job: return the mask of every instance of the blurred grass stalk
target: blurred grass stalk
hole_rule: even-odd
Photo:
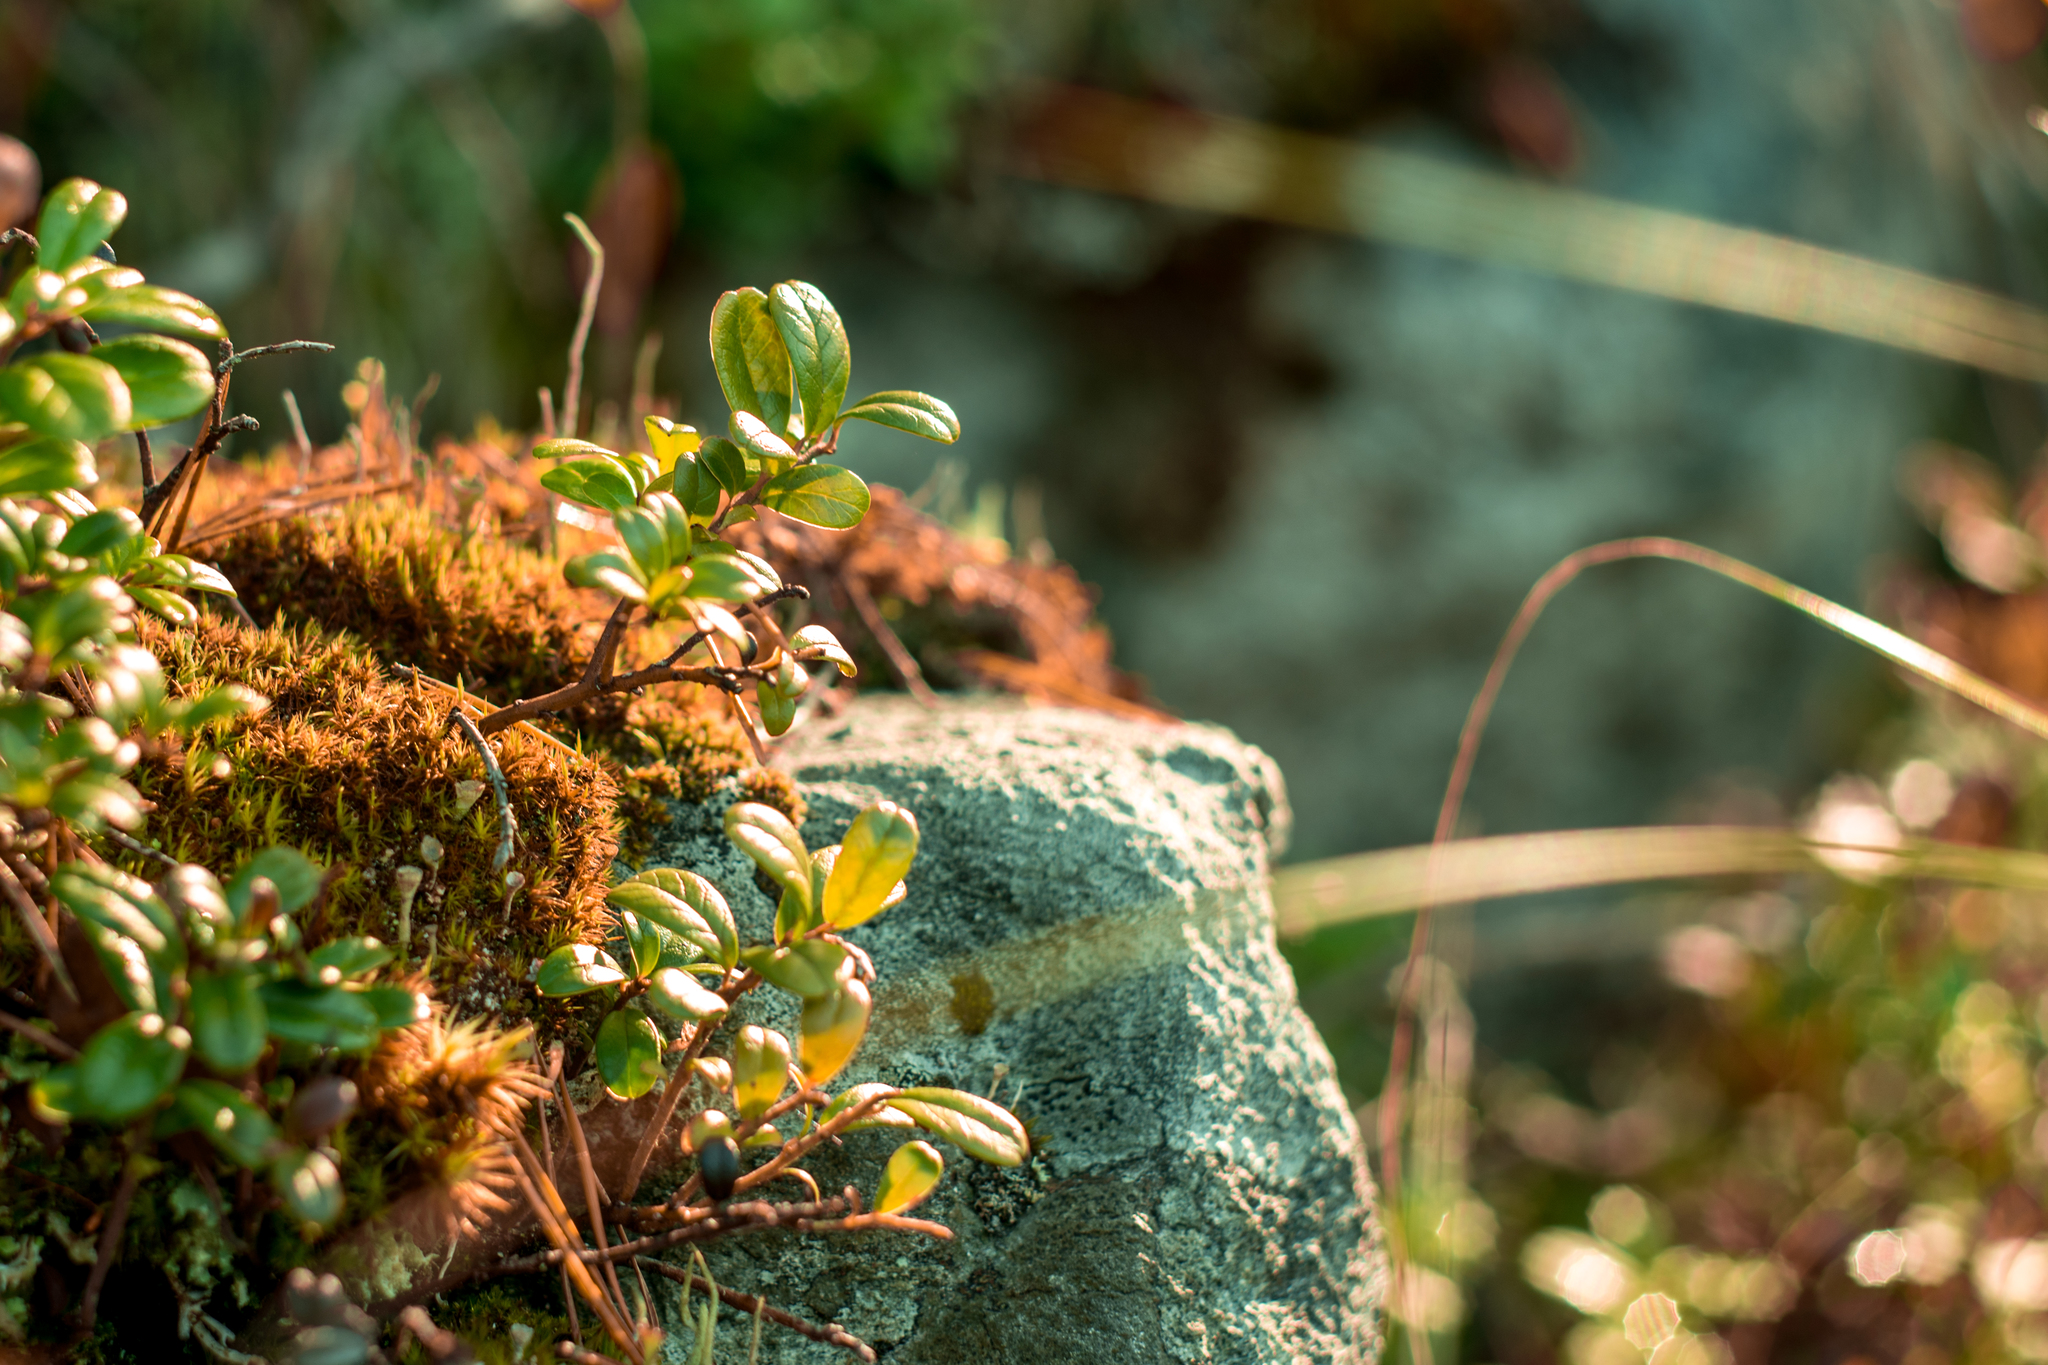
[[[1011,170],[1024,177],[1190,209],[1349,234],[1810,327],[2033,382],[2048,381],[2048,314],[1985,291],[1793,239],[1413,155],[1065,86],[1051,91],[1023,136]]]
[[[1882,846],[1825,842],[1788,829],[1739,826],[1673,826],[1565,831],[1458,840],[1438,847],[1434,886],[1431,882],[1432,847],[1426,845],[1357,854],[1279,870],[1273,880],[1279,936],[1296,939],[1336,924],[1414,912],[1428,905],[1454,905],[1539,893],[1640,882],[1821,872],[1861,879],[1913,877],[2026,891],[2048,891],[2048,854],[1924,840]]]

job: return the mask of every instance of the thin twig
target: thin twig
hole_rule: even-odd
[[[601,1257],[607,1251],[608,1245],[605,1235],[600,1192],[594,1165],[572,1098],[568,1095],[566,1084],[558,1080],[556,1090],[565,1119],[568,1133],[573,1143],[594,1245]],[[622,1318],[630,1319],[632,1315],[613,1266],[608,1259],[604,1264],[608,1283]]]
[[[90,1334],[94,1328],[99,1298],[107,1275],[118,1254],[130,1208],[142,1175],[141,1156],[130,1147],[125,1159],[122,1173],[107,1221],[104,1225],[96,1249],[96,1259],[81,1297],[81,1325],[83,1333]]]
[[[866,627],[882,649],[891,667],[907,690],[922,706],[931,707],[937,704],[937,697],[925,681],[918,664],[883,617],[865,586],[851,572],[839,575],[839,581]]]
[[[333,344],[306,340],[291,340],[251,348],[233,353],[220,361],[216,368],[217,374],[224,374],[247,359],[279,353],[307,350],[331,352],[336,349]]]
[[[569,346],[567,375],[563,395],[560,429],[561,436],[573,438],[577,433],[585,348],[596,310],[604,272],[605,254],[601,245],[581,218],[573,213],[565,213],[564,218],[580,240],[590,257],[590,271],[584,287],[578,321]]]
[[[300,455],[300,485],[305,485],[310,479],[314,450],[293,390],[285,389],[282,393],[282,400],[290,421],[295,445]]]
[[[73,1060],[79,1055],[78,1050],[39,1027],[5,1012],[0,1012],[0,1027],[13,1031],[38,1046],[64,1060]]]
[[[717,1285],[683,1268],[644,1257],[636,1257],[636,1262],[674,1281],[692,1284],[696,1288],[708,1293],[715,1291],[720,1299],[743,1312],[764,1317],[813,1340],[847,1349],[864,1362],[873,1362],[877,1358],[874,1349],[836,1323],[817,1325],[766,1303],[764,1299],[721,1285]]]
[[[476,723],[469,718],[459,706],[451,707],[450,724],[460,729],[480,755],[491,780],[500,820],[500,841],[494,853],[492,865],[494,872],[503,873],[513,855],[517,826],[509,801],[506,779],[494,753]]]
[[[64,962],[55,936],[50,926],[11,868],[0,862],[0,891],[11,904],[53,975],[71,1000],[82,999]]]
[[[153,456],[147,432],[138,428],[134,434],[137,446],[139,471],[142,486],[146,490],[155,483]]]
[[[170,868],[176,868],[181,865],[177,859],[140,841],[118,829],[108,827],[100,831],[102,835],[129,852],[150,859]],[[253,621],[249,621],[245,611],[244,620],[253,627]],[[230,598],[230,602],[237,600]]]

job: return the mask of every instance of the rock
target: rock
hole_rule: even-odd
[[[994,1091],[1029,1123],[1039,1150],[1021,1169],[987,1168],[948,1148],[948,1174],[924,1211],[954,1228],[950,1243],[886,1232],[839,1240],[778,1234],[721,1243],[708,1258],[716,1278],[816,1321],[836,1320],[898,1362],[1375,1360],[1386,1269],[1357,1131],[1275,943],[1266,876],[1290,817],[1272,761],[1215,727],[1152,725],[984,699],[952,700],[929,712],[896,698],[862,700],[848,715],[792,737],[785,756],[811,807],[804,834],[813,848],[835,842],[859,808],[885,796],[914,810],[924,832],[907,902],[851,935],[872,954],[879,976],[871,1037],[841,1084],[870,1080]],[[722,835],[719,805],[684,808],[660,860],[697,868],[729,890],[744,934],[767,935],[773,907]],[[895,1135],[869,1132],[811,1168],[828,1191],[850,1181],[870,1192]],[[836,1350],[769,1326],[762,1361],[844,1359]],[[765,1000],[754,1017],[788,1027]]]

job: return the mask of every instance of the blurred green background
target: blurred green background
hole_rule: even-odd
[[[796,276],[823,287],[860,340],[858,385],[932,390],[960,412],[963,500],[998,489],[1018,543],[1039,532],[1101,590],[1120,661],[1181,715],[1224,723],[1279,757],[1297,804],[1296,860],[1427,839],[1462,715],[1517,599],[1555,558],[1605,537],[1665,532],[1712,544],[1837,599],[1868,604],[1902,570],[1947,573],[1896,490],[1901,459],[1927,440],[1955,441],[2013,477],[2032,467],[2048,424],[2038,387],[1848,340],[1444,256],[1059,186],[1017,174],[1033,127],[1076,86],[1400,148],[1525,182],[1570,187],[1790,235],[2038,302],[2048,298],[2039,0],[1268,0],[640,0],[629,7],[555,0],[75,0],[0,0],[0,126],[37,152],[45,185],[79,174],[122,188],[135,206],[122,257],[216,305],[242,346],[302,336],[335,343],[332,357],[281,357],[235,389],[270,441],[288,431],[278,392],[294,389],[317,441],[341,434],[340,388],[360,356],[380,356],[400,394],[439,376],[428,432],[538,425],[538,388],[559,390],[582,267],[561,214],[584,213],[610,256],[587,390],[594,408],[624,403],[650,335],[661,337],[654,386],[690,414],[715,406],[702,322],[718,290]],[[1547,616],[1505,697],[1468,807],[1475,831],[1789,817],[1834,769],[1900,748],[1907,697],[1876,663],[1779,609],[1668,567],[1604,570]],[[1582,1102],[1627,1108],[1658,1039],[1698,1024],[1647,968],[1682,919],[1575,896],[1489,915],[1438,1002],[1469,999],[1485,1067],[1546,1070]],[[1361,1102],[1385,1070],[1388,974],[1407,930],[1392,922],[1327,933],[1296,950],[1306,997]],[[1470,1358],[1554,1359],[1571,1318],[1500,1291],[1509,1306],[1461,1331]],[[914,489],[934,476],[932,449],[848,433],[847,461],[870,478]],[[1580,1217],[1598,1172],[1494,1197],[1508,1223]],[[1582,1333],[1574,1360],[1611,1348]]]

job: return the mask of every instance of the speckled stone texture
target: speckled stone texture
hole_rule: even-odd
[[[793,735],[784,756],[811,804],[805,836],[813,848],[835,842],[860,807],[885,796],[914,810],[924,835],[907,902],[854,933],[880,972],[871,1038],[840,1085],[866,1080],[995,1090],[1030,1123],[1039,1151],[1024,1168],[998,1171],[948,1150],[949,1172],[925,1211],[956,1230],[950,1243],[888,1233],[831,1242],[776,1234],[719,1245],[710,1260],[718,1279],[862,1335],[891,1362],[1370,1362],[1377,1358],[1387,1271],[1356,1129],[1275,943],[1266,875],[1289,820],[1280,774],[1265,756],[1214,727],[1154,725],[986,699],[952,700],[929,712],[897,699],[863,699],[848,716]],[[704,871],[731,893],[743,932],[766,936],[773,909],[721,833],[719,804],[684,810],[659,860]],[[850,1181],[869,1191],[897,1136],[868,1132],[812,1168],[827,1190]],[[761,1341],[763,1362],[844,1360],[844,1354],[770,1326]],[[752,1017],[793,1028],[770,999]]]

